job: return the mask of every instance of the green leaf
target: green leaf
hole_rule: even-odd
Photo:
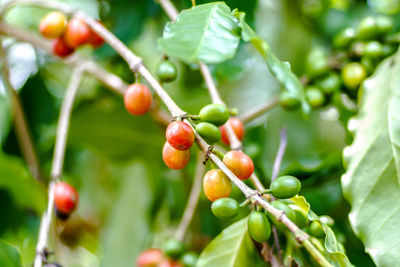
[[[204,249],[199,258],[197,265],[197,267],[212,266],[237,267],[246,266],[254,266],[256,263],[256,252],[252,241],[247,230],[247,217],[233,224],[227,228],[219,235]]]
[[[371,8],[379,12],[380,12],[388,14],[393,14],[397,13],[400,9],[400,0],[369,0],[368,3]]]
[[[21,259],[19,253],[16,248],[0,240],[0,266],[5,267],[21,267]]]
[[[247,42],[251,42],[252,44],[264,59],[269,70],[284,88],[301,102],[303,111],[307,113],[311,110],[305,98],[304,89],[296,75],[291,71],[290,64],[287,62],[280,61],[277,57],[272,51],[271,47],[269,46],[267,42],[257,35],[255,31],[245,22],[245,14],[241,12],[234,11],[234,15],[239,19],[239,25],[242,29],[242,39]]]
[[[39,182],[33,178],[25,166],[20,159],[0,154],[0,188],[4,188],[9,191],[18,205],[24,208],[33,208],[39,215],[45,209],[46,203],[46,192]]]
[[[323,224],[326,235],[324,245],[325,248],[329,254],[330,257],[333,262],[338,264],[338,266],[343,267],[348,267],[353,266],[350,262],[339,243],[338,242],[334,233],[332,229],[329,227]]]
[[[237,25],[237,21],[235,17],[231,15],[231,9],[223,2],[215,2],[207,4],[198,5],[188,10],[182,11],[178,16],[175,22],[167,24],[164,29],[163,36],[159,41],[159,46],[161,50],[170,56],[181,60],[187,63],[196,63],[200,61],[205,63],[214,64],[233,58],[237,50],[240,38],[236,33],[239,29]]]
[[[366,250],[378,266],[397,266],[400,259],[399,249],[400,243],[400,233],[398,229],[398,223],[400,219],[400,191],[399,180],[400,160],[399,155],[400,133],[400,52],[382,62],[372,77],[364,82],[359,114],[349,122],[349,128],[354,129],[355,133],[354,140],[351,146],[344,149],[343,156],[348,169],[342,177],[342,185],[345,198],[350,202],[352,209],[349,216],[351,224],[355,232],[365,245]]]

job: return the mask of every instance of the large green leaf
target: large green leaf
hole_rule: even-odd
[[[266,64],[270,71],[283,87],[291,94],[299,100],[302,104],[303,111],[308,113],[310,109],[305,97],[304,89],[299,80],[297,76],[291,71],[290,64],[287,62],[282,62],[273,52],[271,48],[266,41],[261,38],[245,21],[245,14],[241,12],[234,11],[234,15],[239,19],[239,24],[242,29],[242,39],[247,42],[251,42],[252,44],[264,59]]]
[[[14,199],[16,203],[20,206],[24,208],[32,208],[39,214],[43,211],[46,205],[46,192],[39,182],[33,178],[27,169],[21,161],[17,158],[10,157],[0,153],[0,188],[3,188],[10,192]]]
[[[21,267],[21,261],[20,256],[16,248],[0,240],[0,266],[5,267]]]
[[[348,171],[342,176],[342,184],[345,197],[353,206],[349,216],[352,227],[364,244],[367,252],[371,255],[376,264],[381,267],[390,266],[397,266],[400,259],[399,249],[400,245],[400,233],[398,229],[398,224],[400,220],[400,197],[399,174],[400,166],[399,155],[400,133],[400,53],[384,61],[378,68],[374,75],[364,83],[363,92],[360,104],[360,110],[358,116],[349,122],[349,128],[355,131],[354,143],[345,149],[343,154]]]
[[[199,258],[199,260],[196,266],[198,267],[209,266],[239,267],[246,266],[255,266],[257,258],[257,255],[252,241],[247,230],[247,217],[233,224],[227,228],[219,235],[204,249]]]
[[[238,47],[240,36],[236,33],[239,29],[237,25],[237,19],[231,15],[231,10],[224,2],[214,2],[208,4],[198,5],[188,10],[182,11],[174,23],[168,23],[164,29],[163,36],[159,41],[159,45],[162,51],[171,56],[188,63],[196,63],[200,61],[206,63],[214,64],[222,62],[233,57]]]

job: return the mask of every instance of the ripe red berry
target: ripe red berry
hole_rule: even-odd
[[[67,45],[72,48],[76,48],[84,44],[88,43],[91,36],[91,31],[90,29],[84,21],[78,18],[71,18],[69,22],[68,23],[67,28],[64,34],[64,39]]]
[[[188,150],[193,144],[195,139],[195,135],[193,130],[189,125],[184,122],[180,121],[173,121],[175,122],[170,123],[166,131],[166,138],[169,144],[174,148],[180,150]]]
[[[137,83],[133,83],[135,84],[130,85],[127,89],[124,96],[124,101],[127,111],[133,115],[142,115],[144,114],[150,109],[152,101],[152,95],[150,90],[146,85]]]
[[[249,156],[240,151],[230,151],[223,157],[223,162],[239,179],[244,180],[248,179],[250,177],[254,170],[254,166],[253,162]]]
[[[63,182],[60,182],[56,184],[54,194],[54,202],[56,207],[58,211],[65,215],[68,215],[72,213],[76,208],[78,204],[79,198],[78,192],[76,191],[74,187],[73,187],[67,183]]]
[[[136,265],[139,267],[157,267],[163,260],[163,254],[161,250],[156,248],[151,248],[142,252],[138,257],[136,261]]]
[[[163,160],[164,162],[169,168],[174,169],[181,169],[185,167],[189,161],[190,159],[190,150],[181,151],[174,148],[167,142],[165,142],[162,153]]]
[[[218,169],[214,169],[209,171],[205,174],[205,175],[203,179],[203,189],[206,196],[209,200],[214,201],[218,199],[223,198],[229,197],[232,189],[231,181],[229,179],[224,173],[222,170]]]
[[[91,32],[89,40],[89,44],[95,48],[97,48],[103,45],[105,41],[104,40],[104,39],[95,32],[92,29]]]
[[[236,136],[240,141],[243,140],[244,132],[244,127],[242,122],[237,118],[230,118],[224,125],[220,127],[221,134],[221,138],[222,142],[229,146],[230,144],[226,128],[226,125],[229,124],[232,128]]]
[[[39,26],[39,30],[41,34],[45,37],[50,39],[59,37],[65,32],[67,24],[67,19],[66,17],[63,13],[56,11],[48,13],[45,17],[44,16],[41,20]]]
[[[53,53],[58,56],[63,58],[68,56],[72,54],[74,51],[74,49],[70,48],[65,42],[61,36],[53,41]]]
[[[157,266],[159,267],[185,267],[178,261],[176,261],[172,259],[167,258],[163,260],[160,265]]]

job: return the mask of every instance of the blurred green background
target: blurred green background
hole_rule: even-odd
[[[110,92],[92,78],[85,76],[72,114],[63,179],[74,185],[80,193],[80,204],[76,213],[65,223],[57,222],[56,228],[60,235],[60,240],[50,239],[59,260],[66,267],[90,266],[132,266],[138,253],[148,247],[159,246],[172,234],[179,221],[186,203],[194,170],[196,149],[192,149],[192,161],[184,171],[169,170],[161,160],[161,150],[165,139],[163,127],[154,122],[150,116],[132,117],[125,111],[121,97]],[[245,148],[255,161],[257,173],[265,184],[269,183],[273,162],[279,143],[279,132],[286,127],[288,135],[288,146],[282,166],[283,172],[294,174],[302,180],[303,187],[301,192],[309,201],[313,210],[320,215],[327,214],[336,219],[335,229],[344,243],[351,262],[357,266],[374,266],[369,256],[364,253],[364,248],[351,231],[347,218],[349,208],[341,194],[340,177],[342,170],[341,151],[350,140],[336,113],[328,107],[314,112],[307,118],[299,112],[289,112],[278,108],[246,125]],[[280,59],[290,62],[293,70],[300,76],[304,71],[304,57],[312,44],[328,45],[333,35],[346,26],[354,25],[364,15],[384,10],[383,1],[315,0],[230,0],[226,4],[247,13],[247,20],[271,46]],[[32,266],[40,219],[47,200],[45,188],[31,177],[21,155],[12,124],[11,107],[2,85],[0,91],[0,238],[16,246],[21,254],[23,266]],[[12,82],[18,89],[38,153],[44,177],[48,177],[52,158],[56,126],[61,100],[72,71],[53,57],[33,48],[29,45],[17,43],[10,39],[8,51],[11,65]],[[145,63],[153,73],[162,56],[156,44],[168,19],[156,2],[151,0],[84,0],[65,1],[99,19],[135,52],[143,58]],[[230,106],[238,108],[242,112],[264,103],[278,94],[280,88],[252,47],[243,43],[234,59],[211,67],[222,96]],[[210,99],[197,66],[190,66],[175,62],[179,68],[178,80],[165,86],[172,97],[187,112],[196,114]],[[210,213],[210,203],[203,194],[186,242],[191,249],[198,252],[230,222],[220,222]],[[97,59],[99,64],[122,77],[127,82],[133,82],[134,78],[126,64],[106,45],[97,51],[84,47],[78,53]],[[7,15],[7,21],[36,33],[39,20],[47,11],[42,9],[18,6]],[[190,1],[174,1],[179,9],[191,7]],[[234,191],[235,199],[244,200],[239,191]],[[198,5],[209,1],[197,1]]]

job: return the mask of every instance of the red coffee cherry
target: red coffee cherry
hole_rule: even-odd
[[[89,42],[91,35],[91,31],[90,29],[84,21],[78,18],[71,18],[69,22],[68,23],[67,28],[64,34],[64,39],[67,45],[72,48],[76,48],[80,46]]]
[[[211,170],[206,173],[203,179],[203,189],[206,196],[209,200],[214,201],[218,199],[223,198],[229,197],[232,189],[231,181],[229,179],[224,173],[222,170],[218,169],[213,169],[215,170]]]
[[[130,85],[127,89],[124,96],[124,101],[127,111],[133,115],[142,115],[144,114],[150,109],[152,101],[152,95],[150,90],[146,85],[137,83],[133,83],[135,84]]]
[[[56,11],[48,13],[45,17],[44,16],[41,20],[39,26],[39,30],[41,34],[45,37],[50,39],[59,37],[65,32],[67,24],[67,19],[66,17],[63,13]]]
[[[74,187],[73,187],[67,183],[63,182],[60,182],[56,184],[54,194],[54,202],[56,207],[58,211],[65,215],[68,215],[72,213],[76,208],[78,204],[79,198],[78,192],[76,191]]]
[[[163,260],[160,265],[157,266],[159,267],[185,267],[178,261],[176,261],[172,259],[167,258]]]
[[[136,261],[136,265],[139,267],[157,267],[163,260],[163,252],[159,249],[155,248],[151,248],[142,252],[138,257]]]
[[[105,42],[104,39],[95,32],[92,30],[90,30],[91,34],[90,35],[89,43],[92,47],[96,48],[101,47],[104,43]]]
[[[185,167],[189,161],[190,159],[190,150],[181,151],[174,148],[167,142],[165,142],[162,153],[163,160],[164,162],[169,168],[174,169],[181,169]]]
[[[62,58],[64,58],[70,55],[74,52],[74,49],[73,49],[68,46],[67,45],[62,37],[59,37],[53,41],[53,53],[58,56]]]
[[[230,151],[223,157],[223,162],[239,179],[244,180],[248,179],[254,171],[254,166],[253,162],[250,157],[247,156],[247,155],[240,151]]]
[[[226,128],[226,125],[229,124],[232,128],[237,138],[241,141],[243,140],[244,134],[244,127],[242,122],[237,118],[231,117],[224,125],[220,127],[221,134],[221,138],[222,142],[229,146],[230,144]]]
[[[173,121],[175,122],[170,123],[166,131],[166,138],[169,144],[174,148],[180,150],[188,150],[193,144],[195,139],[195,135],[193,130],[189,125],[184,122],[180,121]]]

